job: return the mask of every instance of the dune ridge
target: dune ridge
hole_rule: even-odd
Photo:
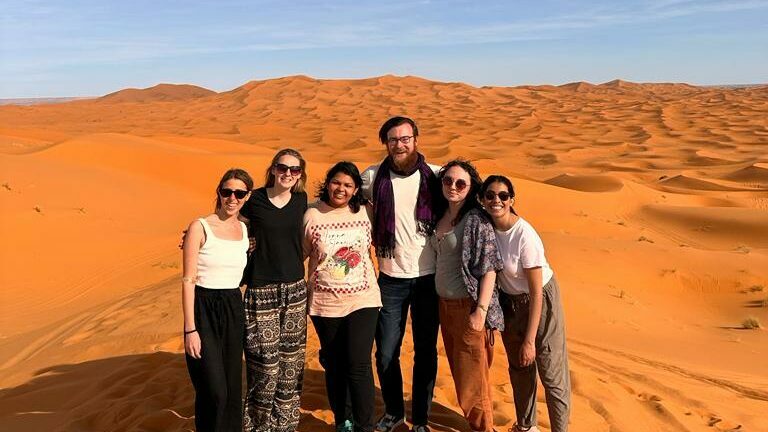
[[[214,184],[225,169],[236,166],[248,169],[259,184],[276,148],[297,147],[308,161],[310,196],[327,168],[337,160],[353,160],[361,169],[385,156],[376,132],[387,116],[402,114],[414,117],[420,126],[419,149],[436,165],[460,156],[472,160],[483,174],[503,173],[515,181],[517,209],[540,233],[560,284],[566,311],[574,398],[572,430],[750,431],[767,429],[768,381],[768,331],[742,329],[742,321],[751,315],[768,326],[768,200],[768,87],[698,87],[685,84],[641,84],[618,80],[597,84],[579,82],[556,86],[482,87],[390,75],[356,80],[318,80],[304,75],[248,82],[232,90],[217,93],[191,85],[160,85],[146,89],[125,89],[100,98],[42,105],[0,107],[0,204],[2,212],[0,259],[0,430],[190,430],[193,424],[192,389],[185,371],[180,325],[179,286],[181,259],[177,246],[183,226],[212,209]],[[306,381],[300,432],[334,430],[326,399],[316,337],[310,327]],[[441,353],[432,426],[441,431],[465,431],[445,358]],[[492,371],[497,429],[506,430],[515,420],[504,349],[498,342]],[[412,345],[408,335],[403,347],[403,371],[412,367]],[[550,430],[543,397],[536,402],[542,430]]]

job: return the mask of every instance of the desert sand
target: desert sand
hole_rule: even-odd
[[[221,94],[193,86],[163,85],[141,90],[123,90],[101,98],[46,105],[0,106],[0,271],[0,431],[193,430],[193,392],[184,363],[181,329],[179,235],[186,223],[212,209],[216,181],[227,167],[244,167],[260,180],[275,149],[294,146],[307,157],[312,188],[335,160],[352,160],[362,169],[386,154],[377,137],[378,126],[391,115],[411,115],[420,125],[419,149],[437,165],[459,156],[475,161],[482,174],[502,173],[512,177],[518,192],[517,210],[539,230],[563,291],[573,386],[572,431],[766,431],[768,422],[768,330],[741,328],[749,316],[768,326],[768,87],[706,88],[682,84],[574,83],[561,86],[483,87],[390,76],[358,80],[320,80],[297,76],[249,83]],[[301,432],[332,431],[332,418],[326,399],[316,337],[310,328]],[[467,430],[459,410],[445,356],[441,356],[433,413],[433,428],[440,431]],[[497,337],[493,375],[497,430],[513,426],[514,411],[503,349]],[[549,430],[543,393],[539,392],[540,427]],[[412,346],[407,335],[403,357],[406,372],[412,363]]]

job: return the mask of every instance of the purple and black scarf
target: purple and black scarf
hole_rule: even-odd
[[[395,169],[390,157],[386,158],[380,165],[373,184],[374,217],[373,242],[376,248],[376,257],[390,258],[394,256],[395,243],[395,210],[394,197],[390,171],[405,176],[410,176],[418,170],[420,174],[420,180],[415,215],[419,233],[428,236],[432,234],[436,225],[435,214],[433,210],[433,198],[438,191],[436,187],[437,179],[431,168],[426,164],[424,156],[418,152],[418,159],[414,168],[409,172],[402,172]]]

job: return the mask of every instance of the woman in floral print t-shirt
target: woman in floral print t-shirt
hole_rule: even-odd
[[[304,219],[304,251],[309,257],[309,313],[321,344],[320,361],[325,369],[327,393],[338,431],[374,431],[374,384],[371,362],[371,352],[381,300],[370,252],[371,242],[371,220],[363,204],[360,175],[355,165],[349,162],[340,162],[329,170],[318,194],[319,200],[306,211]]]

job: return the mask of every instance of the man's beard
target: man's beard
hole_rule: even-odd
[[[416,163],[418,159],[418,153],[415,148],[414,151],[408,155],[405,159],[397,160],[393,157],[391,159],[394,167],[397,171],[406,172],[411,171]]]

